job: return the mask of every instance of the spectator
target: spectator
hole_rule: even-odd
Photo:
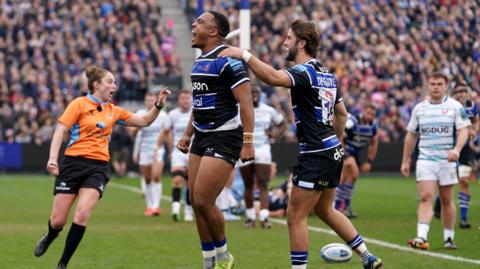
[[[307,0],[299,1],[279,0],[275,1],[251,0],[251,49],[261,60],[271,63],[276,69],[282,69],[285,63],[281,56],[283,52],[281,40],[286,31],[285,22],[297,18],[307,18],[316,22],[320,30],[322,39],[320,59],[324,65],[334,69],[346,105],[349,111],[356,111],[369,101],[378,105],[379,130],[380,140],[386,142],[402,140],[405,132],[405,122],[409,119],[413,105],[423,98],[426,75],[434,70],[441,70],[450,76],[453,81],[466,81],[472,89],[480,90],[480,41],[477,37],[480,32],[480,2],[476,1],[357,1],[353,0],[341,1],[328,0],[320,1]],[[222,0],[218,1],[205,1],[205,10],[215,10],[228,14],[233,29],[239,27],[238,1]],[[282,89],[274,89],[261,86],[262,90],[268,95],[267,101],[277,108],[278,98],[282,96]],[[191,18],[195,16],[196,0],[186,0],[185,9]],[[286,118],[290,118],[288,106],[282,106]],[[234,44],[239,41],[231,40]]]
[[[39,126],[42,141],[50,140],[52,125],[63,112],[67,104],[76,97],[82,94],[86,87],[82,81],[84,67],[94,64],[108,68],[119,77],[119,82],[116,100],[142,100],[151,80],[156,79],[160,84],[167,85],[169,81],[177,81],[181,72],[174,49],[176,41],[172,34],[163,24],[173,25],[161,19],[161,9],[157,0],[132,1],[128,0],[96,1],[62,1],[0,1],[0,106],[2,123],[0,131],[3,135],[12,127],[14,139],[25,142],[33,135],[37,137],[36,130],[26,134],[26,127],[12,124],[22,117],[26,117],[29,127],[34,121]],[[162,75],[157,75],[147,69],[162,70]]]

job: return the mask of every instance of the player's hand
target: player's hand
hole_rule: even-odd
[[[53,176],[58,176],[59,172],[59,168],[58,164],[56,160],[49,160],[47,163],[47,171]]]
[[[157,98],[156,102],[155,100],[157,106],[161,106],[162,107],[164,106],[166,102],[167,96],[171,94],[171,91],[167,88],[169,87],[164,87],[166,88],[162,88],[158,94]]]
[[[401,172],[403,176],[408,177],[410,174],[410,161],[406,162],[402,162],[401,168]]]
[[[455,149],[453,149],[449,151],[448,157],[448,161],[450,162],[454,162],[458,160],[459,158],[459,151]]]
[[[190,137],[186,136],[188,135],[183,135],[182,137],[176,145],[177,149],[186,154],[187,152],[188,154],[190,143]]]
[[[221,51],[218,56],[221,57],[229,57],[238,59],[242,59],[243,51],[243,49],[237,47],[233,47],[231,46]]]
[[[361,172],[364,173],[369,173],[371,170],[372,164],[368,162],[366,162],[362,164],[361,168]]]
[[[241,150],[240,157],[240,158],[242,162],[246,162],[254,160],[255,154],[255,152],[254,147],[252,143],[244,143]]]

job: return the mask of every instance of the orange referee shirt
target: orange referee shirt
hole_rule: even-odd
[[[78,97],[69,104],[63,114],[58,121],[67,126],[70,130],[70,134],[71,138],[69,143],[65,152],[65,156],[75,156],[104,161],[110,161],[108,145],[114,124],[124,124],[129,120],[133,113],[110,103],[102,103],[94,96],[90,94],[83,97]],[[101,105],[101,111],[98,109]]]

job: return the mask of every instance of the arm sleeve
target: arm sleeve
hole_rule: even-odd
[[[133,114],[133,113],[123,108],[116,106],[114,107],[114,111],[116,119],[116,123],[122,125],[126,125],[126,122],[128,122]]]
[[[407,131],[414,133],[417,133],[418,131],[418,117],[417,119],[418,104],[413,110],[411,115],[410,120],[407,126]]]
[[[220,74],[221,78],[230,89],[233,90],[238,86],[245,82],[250,81],[249,75],[247,70],[248,70],[244,62],[237,59],[230,58],[228,57],[224,65]]]
[[[292,88],[300,86],[307,86],[311,85],[311,79],[308,72],[306,67],[300,64],[298,64],[290,68],[288,68],[284,70],[290,78],[292,82]]]
[[[455,119],[455,123],[456,129],[460,129],[471,125],[470,119],[469,119],[467,114],[466,114],[465,110],[462,106],[458,106],[456,110]]]
[[[81,102],[78,100],[80,99],[76,99],[70,103],[62,115],[57,121],[63,124],[69,129],[76,123],[78,122],[81,112]]]

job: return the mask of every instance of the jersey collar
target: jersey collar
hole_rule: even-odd
[[[209,56],[222,47],[226,47],[227,46],[223,43],[221,43],[221,44],[214,48],[208,52],[204,54],[201,55],[201,57],[205,57]]]
[[[449,96],[445,95],[442,101],[443,102],[437,103],[432,103],[431,100],[428,101],[430,104],[435,105],[441,104],[447,101],[448,97]]]
[[[90,93],[88,93],[86,97],[91,101],[97,105],[104,105],[108,103],[109,102],[102,102],[96,97],[92,94]]]

